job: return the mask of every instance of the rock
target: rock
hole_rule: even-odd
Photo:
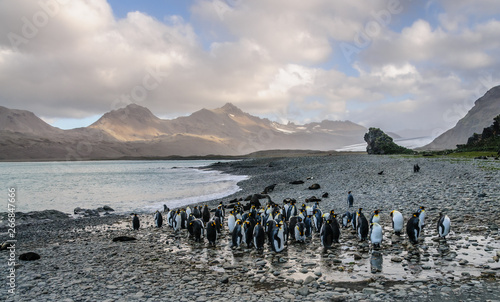
[[[304,285],[306,285],[316,280],[315,279],[313,276],[307,276],[304,281],[303,284]]]
[[[297,291],[297,293],[303,296],[307,296],[309,293],[309,288],[306,286],[302,286],[304,287],[300,287]]]
[[[114,209],[113,209],[109,206],[105,205],[103,208],[105,211],[110,212],[114,211]]]
[[[19,260],[26,261],[30,261],[39,260],[41,258],[39,254],[32,252],[29,252],[22,254],[19,256]]]
[[[291,184],[296,185],[299,184],[304,184],[304,181],[300,180],[295,180],[297,181],[292,181],[288,183]]]
[[[120,237],[116,237],[111,241],[116,242],[121,242],[132,241],[137,240],[136,238],[127,236],[118,236]]]
[[[74,214],[78,214],[83,211],[82,210],[80,207],[76,207],[74,210]]]
[[[395,256],[391,258],[391,261],[394,262],[399,262],[397,263],[402,262],[403,259],[401,257]]]
[[[362,257],[359,253],[355,253],[353,254],[354,260],[361,260],[362,258]]]
[[[311,187],[310,185],[308,189],[311,190],[316,190],[321,188],[321,186],[319,184],[315,183],[316,184],[312,184]]]
[[[369,128],[369,132],[364,135],[364,139],[367,144],[367,153],[370,154],[413,154],[413,150],[408,149],[404,147],[398,145],[393,142],[393,139],[378,128],[372,128]]]
[[[224,274],[220,280],[221,283],[226,284],[229,282],[229,276],[226,274],[225,276]]]

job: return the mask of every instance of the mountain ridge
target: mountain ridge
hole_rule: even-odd
[[[254,152],[276,149],[284,149],[330,151],[343,146],[361,142],[366,127],[347,121],[326,121],[301,125],[290,123],[285,125],[246,113],[231,103],[227,103],[220,108],[199,110],[188,116],[184,116],[173,119],[161,119],[154,115],[148,108],[134,104],[105,113],[95,122],[87,127],[65,130],[50,126],[34,115],[25,114],[31,117],[18,122],[16,133],[11,131],[0,139],[0,150],[3,155],[0,159],[7,160],[67,158],[68,150],[81,150],[75,158],[80,159],[130,157],[186,156],[223,155],[242,155]],[[31,131],[32,127],[22,127],[22,123],[30,124],[30,120],[45,123],[43,134]],[[0,133],[7,133],[9,129],[0,128]],[[84,144],[85,148],[80,147]]]

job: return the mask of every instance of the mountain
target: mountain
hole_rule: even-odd
[[[436,150],[455,149],[458,144],[466,144],[469,138],[475,133],[481,133],[483,129],[491,125],[491,121],[500,113],[500,86],[496,86],[491,89],[483,96],[476,101],[472,109],[462,119],[457,122],[456,126],[442,134],[435,139],[429,144],[418,149],[421,150]]]
[[[23,110],[9,109],[5,107],[0,106],[0,129],[6,131],[25,133],[42,136],[47,135],[52,133],[56,133],[60,131],[60,129],[51,126],[36,116],[36,115],[29,111]]]
[[[175,155],[186,156],[225,155],[242,155],[258,151],[279,149],[310,150],[327,151],[362,142],[366,128],[348,121],[326,121],[301,125],[290,123],[285,125],[251,115],[229,103],[222,107],[210,110],[202,109],[190,115],[168,120],[158,118],[147,108],[134,104],[106,113],[98,120],[88,127],[69,130],[62,130],[50,126],[28,111],[15,115],[21,110],[3,109],[0,119],[0,159],[6,160],[47,159],[107,159],[125,157],[162,157]]]

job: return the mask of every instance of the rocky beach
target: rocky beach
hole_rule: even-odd
[[[374,251],[369,241],[360,242],[351,228],[341,230],[340,243],[324,251],[317,232],[303,244],[290,240],[282,253],[273,252],[267,245],[262,252],[241,246],[232,250],[226,225],[215,247],[210,247],[206,238],[199,244],[189,238],[186,229],[175,232],[165,224],[162,228],[154,228],[153,213],[139,215],[141,226],[137,232],[131,229],[131,216],[110,215],[86,218],[71,218],[58,214],[18,218],[16,226],[15,296],[9,293],[9,250],[0,251],[0,270],[3,275],[0,296],[6,301],[329,301],[498,301],[500,269],[500,235],[498,229],[500,222],[500,161],[492,159],[461,159],[444,157],[372,156],[363,154],[334,154],[330,155],[256,159],[218,163],[208,168],[250,177],[239,183],[241,191],[225,198],[206,202],[211,208],[261,192],[268,186],[276,184],[268,196],[280,206],[285,198],[296,198],[298,206],[315,196],[324,212],[333,210],[340,215],[347,210],[347,191],[353,191],[355,209],[362,208],[368,220],[374,210],[381,210],[381,224],[384,232],[381,248]],[[396,209],[403,214],[405,222],[421,206],[425,206],[427,216],[423,233],[417,245],[410,244],[405,233],[401,237],[393,235],[389,213]],[[435,226],[440,212],[451,218],[451,233],[444,239],[439,239]],[[33,261],[18,260],[20,254],[33,251],[41,258]],[[8,229],[4,213],[0,229],[0,240],[7,241]],[[129,236],[137,240],[122,242],[112,241],[118,236]],[[422,168],[417,173],[412,169],[416,163]],[[315,190],[308,189],[313,183],[320,186]]]

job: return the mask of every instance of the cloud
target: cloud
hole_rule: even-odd
[[[191,16],[166,16],[160,21],[143,12],[131,12],[123,19],[114,18],[112,9],[105,0],[87,0],[71,1],[55,0],[29,1],[3,0],[0,4],[0,100],[3,106],[30,110],[49,120],[61,118],[83,118],[106,112],[132,102],[148,107],[157,115],[171,117],[192,112],[201,108],[216,108],[229,101],[253,114],[300,122],[328,119],[346,119],[392,130],[411,128],[439,129],[452,126],[459,117],[455,114],[443,118],[449,107],[467,100],[471,106],[479,91],[483,92],[495,84],[495,71],[500,70],[500,39],[500,21],[495,18],[495,1],[481,0],[481,5],[470,6],[468,1],[441,1],[427,2],[438,9],[435,18],[425,14],[425,7],[417,16],[401,1],[401,12],[392,15],[386,24],[376,18],[394,2],[379,0],[369,2],[313,0],[246,1],[198,0],[190,8]],[[357,36],[368,28],[378,22],[379,30],[349,63],[338,46],[342,43],[353,44]],[[485,74],[493,75],[487,84],[479,79]]]

